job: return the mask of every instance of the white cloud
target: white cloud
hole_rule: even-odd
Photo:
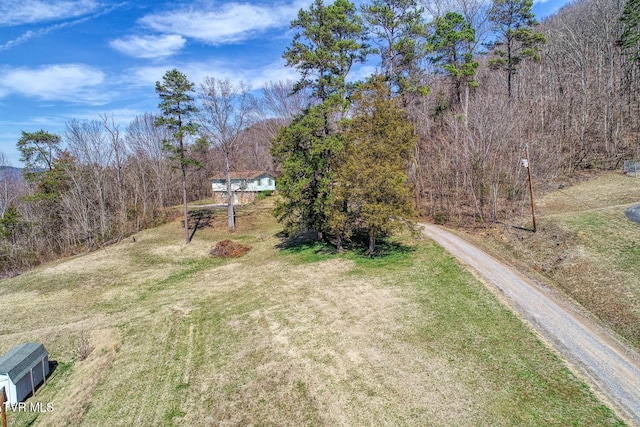
[[[248,39],[257,33],[263,32],[272,28],[287,27],[296,15],[301,6],[309,2],[298,1],[292,4],[268,5],[262,5],[247,3],[227,3],[216,9],[207,10],[202,7],[176,10],[157,14],[148,15],[140,19],[139,23],[153,30],[164,33],[180,34],[184,36],[196,39],[212,44],[232,43]]]
[[[68,0],[58,1],[36,0],[2,0],[0,3],[0,25],[5,26],[10,26],[63,19],[74,18],[87,14],[96,10],[100,5],[94,0]]]
[[[82,64],[63,64],[46,66],[34,69],[26,68],[10,68],[6,67],[2,70],[3,78],[0,82],[0,95],[6,95],[12,93],[47,101],[67,101],[98,105],[106,103],[108,99],[105,91],[99,91],[105,80],[105,76],[102,71]]]
[[[0,45],[0,51],[9,49],[21,44],[32,39],[45,36],[52,32],[65,28],[74,26],[94,18],[111,13],[114,10],[126,4],[124,3],[113,4],[90,16],[80,16],[95,11],[98,5],[91,1],[69,2],[63,2],[64,5],[69,4],[73,6],[69,12],[63,6],[56,9],[51,9],[49,5],[36,1],[31,1],[27,0],[27,5],[31,5],[36,9],[41,7],[40,12],[23,18],[31,20],[25,21],[20,21],[21,16],[15,16],[15,20],[7,19],[7,15],[2,15],[3,8],[7,8],[5,4],[0,0],[0,26],[5,25],[16,25],[24,23],[32,23],[54,19],[58,19],[73,18],[79,16],[79,18],[57,23],[36,29],[26,31],[16,38],[8,41]],[[25,11],[16,7],[17,15]],[[79,5],[85,5],[84,9]],[[12,16],[9,11],[8,16]]]
[[[111,47],[129,56],[140,58],[158,58],[170,56],[178,52],[186,44],[186,39],[179,35],[163,35],[161,36],[131,36],[114,40],[110,42]]]

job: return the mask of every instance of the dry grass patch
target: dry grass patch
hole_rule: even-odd
[[[537,233],[532,233],[505,226],[499,227],[485,234],[476,236],[476,242],[501,257],[506,258],[525,269],[532,268],[543,275],[543,280],[551,280],[555,286],[575,300],[638,348],[640,348],[640,251],[640,224],[629,221],[623,212],[630,206],[640,202],[640,180],[620,174],[608,174],[577,185],[552,192],[541,199]]]
[[[538,201],[538,205],[543,215],[566,214],[571,214],[582,211],[615,206],[640,203],[640,180],[625,175],[621,173],[612,173],[593,178],[576,185],[556,190],[546,195]]]
[[[10,425],[148,426],[197,425],[293,425],[481,425],[504,426],[537,425],[615,425],[619,421],[509,312],[484,287],[439,248],[424,241],[407,251],[396,245],[386,256],[373,259],[352,254],[317,253],[313,246],[279,252],[278,226],[263,212],[247,208],[234,235],[215,227],[198,230],[191,245],[180,245],[180,225],[172,224],[142,233],[137,239],[109,248],[110,257],[91,258],[88,264],[72,261],[88,275],[117,259],[121,269],[111,277],[100,275],[90,287],[60,282],[58,291],[37,292],[36,282],[47,278],[46,268],[0,283],[0,287],[16,287],[10,301],[31,314],[22,318],[16,310],[16,325],[0,337],[1,349],[26,338],[42,341],[62,368],[41,395],[56,402],[56,412],[31,418],[11,415]],[[241,258],[213,259],[208,253],[213,243],[230,237],[253,248]],[[73,343],[82,330],[93,331],[90,342],[94,349],[85,361],[73,363]],[[72,277],[79,273],[72,269],[65,274]],[[71,304],[76,293],[84,295]],[[0,310],[9,309],[0,300]]]

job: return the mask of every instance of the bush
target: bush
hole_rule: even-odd
[[[433,214],[433,219],[435,224],[440,225],[442,225],[446,223],[446,215],[442,212],[438,211]]]
[[[88,333],[84,330],[80,330],[80,334],[75,343],[75,347],[74,352],[77,359],[81,361],[85,360],[89,355],[93,349],[90,344]]]
[[[216,246],[210,251],[210,255],[222,258],[234,258],[243,256],[247,252],[251,249],[250,247],[237,242],[234,242],[230,240],[224,240],[217,243]]]
[[[274,192],[273,190],[264,190],[260,192],[257,195],[256,199],[258,200],[262,200],[269,196],[272,196]]]

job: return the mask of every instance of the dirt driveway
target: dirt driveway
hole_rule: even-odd
[[[442,228],[431,224],[420,224],[425,235],[431,238],[473,271],[484,283],[497,292],[506,303],[522,317],[554,348],[569,362],[572,367],[584,376],[601,398],[616,410],[622,418],[631,424],[640,426],[640,355],[617,339],[608,331],[586,316],[569,301],[557,293],[527,278],[479,249]]]

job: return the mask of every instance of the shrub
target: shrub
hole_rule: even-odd
[[[433,214],[433,217],[435,224],[442,225],[446,223],[446,215],[442,212],[438,211]]]
[[[74,353],[77,359],[81,361],[85,360],[89,355],[93,349],[90,344],[88,333],[84,330],[80,330],[80,334],[75,343]]]
[[[269,196],[273,195],[273,190],[264,190],[258,193],[256,199],[258,200],[262,200]]]

